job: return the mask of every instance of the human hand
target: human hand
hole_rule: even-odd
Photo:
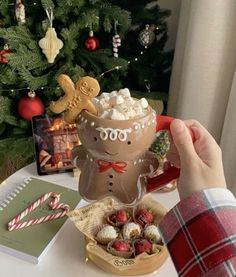
[[[169,152],[167,155],[167,160],[175,166],[181,168],[177,186],[181,200],[196,191],[208,188],[221,187],[225,188],[226,184],[224,174],[222,160],[222,154],[220,148],[214,139],[210,134],[198,121],[192,120],[183,121],[178,119],[174,119],[170,126],[171,138],[171,144]],[[194,135],[195,141],[193,142],[188,129],[190,127]]]

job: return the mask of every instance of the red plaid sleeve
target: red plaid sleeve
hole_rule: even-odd
[[[159,227],[164,241],[167,246],[179,276],[191,277],[200,276],[212,276],[217,277],[232,276],[236,277],[236,201],[233,195],[229,190],[221,188],[213,188],[194,193],[189,197],[181,201],[171,210],[167,214],[160,223]]]

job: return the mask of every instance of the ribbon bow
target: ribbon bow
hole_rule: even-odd
[[[122,161],[120,162],[111,162],[103,160],[97,160],[97,161],[99,168],[99,172],[103,172],[109,169],[110,168],[111,168],[119,173],[123,173],[127,170],[125,168],[127,165],[127,163]]]

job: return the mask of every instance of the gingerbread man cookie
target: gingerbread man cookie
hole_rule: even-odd
[[[74,123],[78,114],[83,110],[86,110],[93,114],[97,115],[97,111],[90,98],[97,96],[100,90],[99,84],[97,80],[91,77],[87,76],[81,78],[74,84],[70,77],[64,74],[60,74],[58,78],[58,82],[61,87],[65,93],[61,98],[56,101],[52,101],[50,105],[50,110],[55,113],[60,113],[65,111],[64,120],[69,123]]]

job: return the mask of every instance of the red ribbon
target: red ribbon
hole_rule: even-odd
[[[127,164],[126,162],[111,162],[103,160],[97,160],[97,161],[99,168],[99,172],[103,172],[109,169],[110,168],[111,168],[119,173],[123,173],[127,170],[124,168],[128,165]]]

